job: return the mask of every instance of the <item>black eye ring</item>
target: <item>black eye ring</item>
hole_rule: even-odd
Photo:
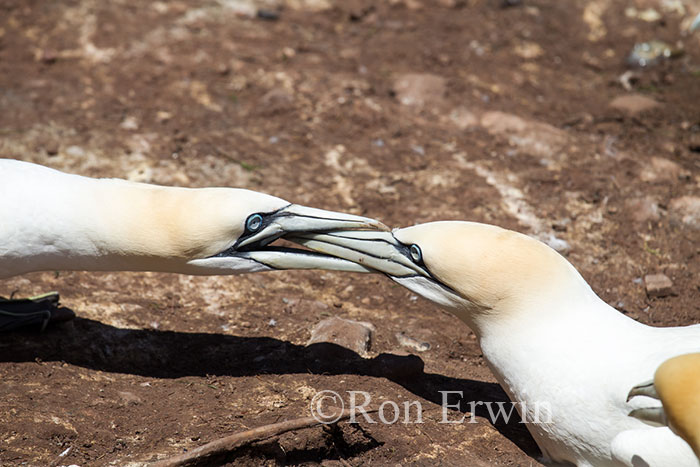
[[[412,244],[409,249],[410,255],[414,262],[419,263],[422,261],[422,252],[420,248],[417,244]]]
[[[248,231],[253,233],[259,230],[263,223],[263,219],[262,215],[258,214],[251,214],[246,221],[246,228]]]

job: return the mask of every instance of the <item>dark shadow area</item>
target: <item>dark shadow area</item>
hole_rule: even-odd
[[[466,412],[471,401],[496,402],[509,402],[508,397],[498,384],[466,379],[453,378],[424,372],[424,362],[418,356],[399,356],[391,354],[381,354],[371,359],[366,359],[349,350],[334,344],[316,344],[306,347],[268,337],[251,337],[204,333],[191,333],[138,329],[122,329],[89,319],[77,318],[69,322],[51,327],[43,333],[18,332],[0,335],[0,362],[60,361],[98,371],[131,374],[156,378],[172,378],[214,375],[239,377],[266,374],[293,374],[297,373],[327,375],[351,374],[386,378],[402,386],[420,398],[441,405],[443,396],[440,391],[462,391],[463,395],[448,399],[450,404],[461,402],[461,411]],[[539,449],[515,411],[509,423],[497,422],[494,427],[531,457],[540,456]],[[477,405],[475,409],[476,416],[491,421],[486,407]],[[461,418],[459,411],[452,409],[455,415],[448,418],[453,421]]]
[[[323,435],[314,439],[313,446],[306,445],[291,449],[284,449],[278,439],[259,442],[231,452],[226,455],[208,458],[203,462],[196,465],[223,465],[229,462],[239,462],[245,465],[263,465],[274,459],[277,465],[305,465],[318,463],[322,460],[329,460],[350,459],[363,454],[383,444],[361,429],[360,424],[349,424],[342,427],[336,424],[323,425]],[[355,439],[348,442],[345,438],[349,435]],[[360,439],[356,438],[359,432]]]

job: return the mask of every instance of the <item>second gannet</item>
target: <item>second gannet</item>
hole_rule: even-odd
[[[347,261],[303,250],[267,246],[272,242],[289,233],[320,232],[351,228],[382,228],[378,222],[367,218],[297,205],[276,197],[244,189],[222,188],[182,188],[157,186],[116,179],[97,179],[68,174],[35,164],[9,159],[0,160],[0,279],[35,271],[59,270],[114,271],[158,271],[200,275],[233,274],[281,269],[318,269],[363,271],[367,269]],[[45,304],[23,301],[0,301],[0,330],[21,322],[33,313],[44,317],[45,307],[55,304],[56,297],[50,296]]]
[[[656,370],[653,380],[634,387],[628,395],[628,399],[639,396],[645,396],[662,401],[662,407],[655,406],[636,409],[629,414],[651,424],[662,426],[667,425],[675,433],[684,439],[693,450],[696,456],[700,457],[700,352],[676,356],[666,361]],[[634,438],[636,433],[623,432],[613,444],[620,444],[620,449],[624,448],[626,439]]]
[[[634,399],[627,403],[628,390],[634,385],[649,378],[663,361],[675,355],[700,350],[700,326],[654,328],[630,319],[602,301],[573,266],[553,249],[528,236],[494,226],[470,222],[449,221],[424,224],[388,232],[341,232],[305,235],[294,240],[314,250],[350,260],[385,273],[395,281],[452,312],[469,326],[477,336],[485,359],[499,382],[526,420],[550,420],[546,423],[527,423],[528,428],[547,461],[573,463],[580,466],[699,466],[698,461],[684,441],[667,428],[656,428],[628,415],[629,411],[644,406]],[[612,441],[618,434],[628,430],[640,430],[645,436],[628,443],[626,453],[613,452]]]

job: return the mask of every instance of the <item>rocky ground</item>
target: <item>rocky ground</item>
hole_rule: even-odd
[[[156,2],[0,0],[0,154],[86,175],[118,177],[169,185],[248,187],[307,205],[368,215],[395,227],[442,219],[465,219],[497,224],[536,236],[564,253],[602,297],[621,312],[650,325],[684,325],[700,321],[700,35],[686,32],[700,4],[690,0],[388,0],[384,1],[276,0],[205,0]],[[137,465],[183,452],[230,433],[309,414],[309,402],[318,390],[367,391],[377,406],[383,401],[420,401],[425,423],[351,424],[293,432],[238,452],[229,460],[237,465],[537,465],[538,450],[522,423],[490,423],[484,412],[475,414],[475,423],[442,424],[441,390],[464,391],[464,401],[507,401],[484,362],[473,334],[460,321],[380,276],[318,272],[282,272],[236,277],[194,277],[149,273],[86,273],[58,271],[15,278],[0,283],[0,295],[26,296],[54,289],[79,318],[40,334],[29,332],[0,336],[0,465]],[[306,345],[316,324],[335,316],[373,325],[358,353],[333,344]]]

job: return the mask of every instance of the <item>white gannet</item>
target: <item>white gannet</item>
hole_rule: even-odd
[[[638,396],[645,396],[662,401],[662,407],[637,408],[629,414],[651,424],[659,426],[668,425],[671,430],[685,440],[700,459],[700,352],[676,356],[666,361],[656,370],[653,380],[634,387],[628,395],[628,399]],[[624,432],[617,436],[615,443],[624,446],[626,439],[635,437],[636,433]]]
[[[0,158],[0,279],[35,271],[58,270],[119,271],[159,271],[201,275],[232,274],[280,269],[316,269],[366,271],[363,267],[341,259],[296,249],[269,247],[269,243],[289,233],[318,232],[350,228],[382,228],[378,222],[367,218],[295,205],[276,197],[244,189],[222,188],[182,188],[157,186],[116,179],[97,179],[68,174],[32,163]],[[27,301],[0,301],[0,330],[33,313],[46,314],[41,308],[55,304],[56,296],[50,296],[47,303],[27,308]]]
[[[477,336],[485,359],[499,382],[519,410],[526,421],[551,419],[551,423],[527,423],[528,428],[548,461],[573,463],[580,466],[696,466],[700,465],[684,441],[667,428],[650,426],[628,414],[631,410],[643,406],[636,400],[626,401],[629,389],[639,382],[649,379],[660,364],[672,356],[700,350],[700,325],[671,328],[654,328],[630,319],[601,300],[572,265],[548,246],[523,234],[480,223],[448,221],[424,224],[388,232],[343,232],[304,235],[292,240],[317,251],[347,259],[382,272],[400,284],[447,309],[467,324]],[[626,453],[613,452],[612,440],[625,430],[641,430],[646,436],[629,442]]]

